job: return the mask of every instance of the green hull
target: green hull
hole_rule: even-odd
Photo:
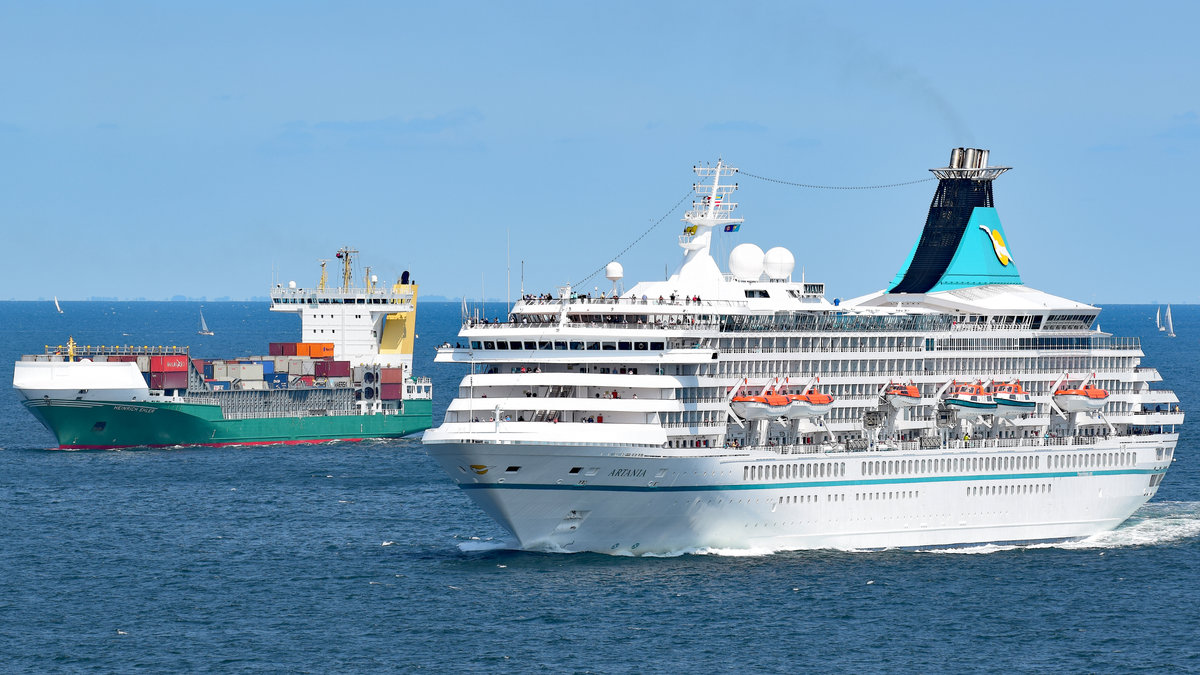
[[[293,444],[339,440],[350,441],[377,438],[397,438],[427,429],[432,424],[432,406],[429,400],[406,400],[402,414],[271,417],[225,420],[218,405],[159,402],[116,403],[112,402],[43,399],[23,402],[27,409],[55,435],[62,449],[99,449],[135,447],[257,445],[266,444]]]

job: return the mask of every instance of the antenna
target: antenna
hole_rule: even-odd
[[[328,260],[326,259],[321,259],[320,261],[321,273],[318,285],[318,292],[324,292],[327,284],[327,272],[326,267]]]

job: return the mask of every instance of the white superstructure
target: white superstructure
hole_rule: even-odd
[[[1079,538],[1115,527],[1154,494],[1171,461],[1183,417],[1174,393],[1150,388],[1161,379],[1155,369],[1142,367],[1139,340],[1113,337],[1093,328],[1099,309],[1023,286],[992,202],[992,182],[1006,167],[988,167],[986,150],[955,149],[948,167],[934,170],[940,181],[922,237],[888,289],[846,302],[829,302],[823,284],[793,279],[795,260],[787,249],[737,245],[723,273],[711,253],[713,237],[738,231],[730,166],[697,167],[701,182],[682,237],[683,263],[667,281],[642,282],[610,297],[591,297],[563,288],[555,296],[526,296],[502,324],[464,318],[460,346],[439,348],[437,361],[470,367],[440,427],[425,432],[426,449],[461,488],[527,548],[638,554],[703,548],[879,548]],[[1091,412],[1066,412],[1054,400],[1102,396],[1103,406]],[[802,399],[808,392],[833,396],[828,412],[814,417]],[[783,410],[776,419],[744,419],[735,410]],[[897,385],[915,386],[920,397],[895,404]],[[606,273],[616,286],[623,271],[610,263]],[[993,391],[1010,407],[999,415]]]

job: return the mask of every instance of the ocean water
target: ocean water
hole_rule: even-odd
[[[265,303],[206,303],[204,313],[216,337],[196,336],[197,303],[64,303],[62,316],[48,302],[0,304],[0,480],[0,670],[12,672],[144,671],[357,672],[363,671],[714,672],[1185,672],[1200,671],[1200,476],[1196,460],[1200,420],[1188,420],[1172,469],[1157,496],[1120,529],[1082,542],[1045,546],[868,552],[679,551],[678,555],[639,558],[518,552],[506,548],[502,531],[441,473],[415,440],[283,447],[61,452],[10,390],[13,360],[73,335],[83,344],[190,344],[195,357],[261,354],[269,341],[296,338],[298,318],[268,313]],[[1200,399],[1196,365],[1200,350],[1200,307],[1174,307],[1178,338],[1171,340],[1154,331],[1152,306],[1107,306],[1099,322],[1108,333],[1143,337],[1146,364],[1156,366],[1189,412]],[[459,306],[424,302],[419,308],[418,370],[435,378],[435,420],[439,419],[463,372],[431,363],[435,345],[456,339]]]

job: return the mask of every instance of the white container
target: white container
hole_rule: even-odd
[[[302,361],[302,370],[301,375],[315,375],[314,363],[311,361]]]
[[[137,355],[137,363],[138,367],[141,372],[149,372],[150,368],[151,359],[149,355]]]

